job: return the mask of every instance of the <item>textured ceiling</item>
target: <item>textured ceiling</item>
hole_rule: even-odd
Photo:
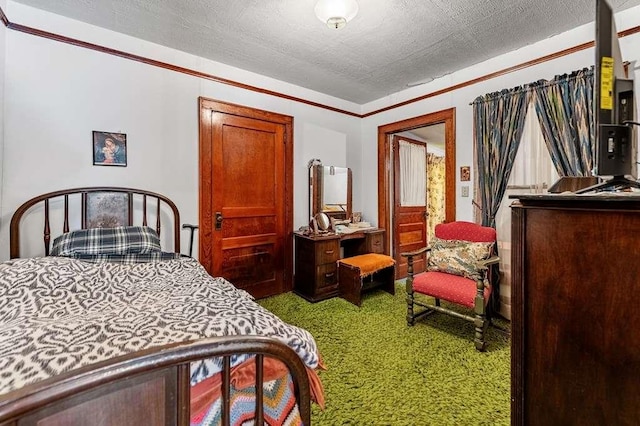
[[[315,17],[313,11],[316,0],[14,0],[14,1],[173,48],[360,104],[366,103],[405,89],[411,84],[430,80],[593,21],[595,16],[595,0],[359,0],[359,13],[345,28],[338,30],[328,28]],[[620,11],[640,4],[640,0],[609,0],[615,11]]]

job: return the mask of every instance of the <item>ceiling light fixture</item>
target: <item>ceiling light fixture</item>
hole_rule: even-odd
[[[359,9],[356,0],[319,0],[315,7],[315,13],[319,20],[325,23],[330,28],[341,29],[351,20],[355,17]]]

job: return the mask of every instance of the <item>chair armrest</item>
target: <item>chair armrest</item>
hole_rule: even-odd
[[[500,259],[498,256],[492,256],[488,259],[486,259],[482,261],[478,262],[478,267],[481,269],[485,269],[489,266],[499,263]]]
[[[411,257],[415,256],[420,255],[431,250],[431,248],[427,246],[414,251],[410,252],[401,253],[400,255],[404,257]]]

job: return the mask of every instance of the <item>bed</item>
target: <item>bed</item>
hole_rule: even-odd
[[[311,400],[323,404],[322,387],[315,370],[322,364],[314,339],[308,331],[286,323],[256,303],[251,296],[220,277],[211,277],[195,259],[180,254],[180,217],[174,202],[160,194],[131,188],[93,187],[52,192],[30,199],[17,209],[10,223],[10,260],[0,266],[0,425],[60,425],[105,424],[121,425],[310,424]],[[43,230],[39,256],[25,257],[22,246],[36,247],[22,230],[26,222],[35,223]],[[162,244],[172,240],[172,250],[162,251]]]

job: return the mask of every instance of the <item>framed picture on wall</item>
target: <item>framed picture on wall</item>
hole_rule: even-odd
[[[126,135],[127,134],[101,131],[93,131],[93,165],[108,166],[127,166],[127,158]]]
[[[470,181],[470,166],[464,166],[460,167],[460,180],[463,181]]]

